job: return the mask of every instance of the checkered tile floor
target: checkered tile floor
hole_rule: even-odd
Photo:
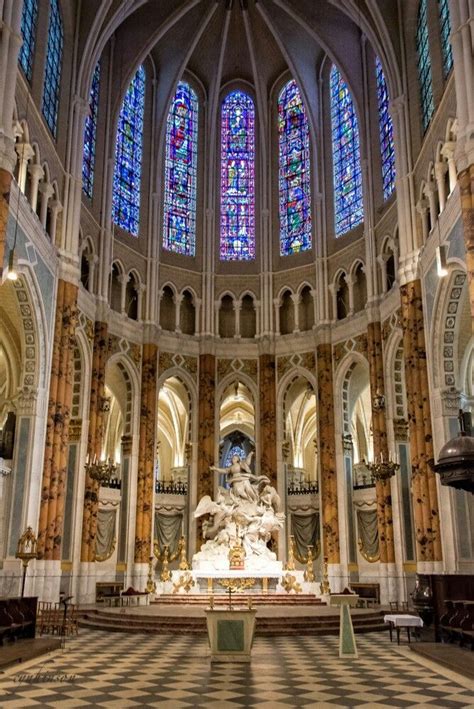
[[[236,707],[258,707],[262,709],[278,709],[282,707],[448,707],[474,707],[474,696],[466,679],[461,685],[429,664],[419,664],[411,652],[390,643],[387,637],[379,633],[357,637],[359,660],[343,661],[338,658],[338,641],[336,637],[256,638],[251,665],[226,663],[210,665],[206,638],[182,635],[156,637],[83,631],[78,637],[68,641],[67,649],[0,676],[0,706],[4,709],[39,707],[126,707],[214,707],[221,709]]]

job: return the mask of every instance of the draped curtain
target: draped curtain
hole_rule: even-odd
[[[96,561],[104,561],[111,557],[115,549],[116,541],[116,509],[98,509],[96,541],[96,553],[95,555]]]
[[[155,553],[157,557],[162,553],[165,545],[168,545],[170,561],[176,557],[178,552],[178,544],[182,533],[183,515],[181,511],[174,510],[167,514],[161,511],[155,510],[154,538],[155,544]]]
[[[359,548],[362,555],[368,562],[374,562],[378,560],[379,556],[379,543],[377,519],[377,510],[357,510],[357,518],[358,532]]]
[[[302,563],[306,562],[308,554],[307,546],[313,545],[313,558],[316,558],[319,552],[320,529],[319,520],[319,512],[312,512],[305,515],[301,514],[291,513],[291,533],[294,538],[295,544],[295,555],[298,561]]]

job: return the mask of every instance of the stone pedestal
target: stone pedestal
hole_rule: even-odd
[[[358,594],[332,594],[329,598],[331,606],[336,606],[340,607],[340,621],[339,644],[339,657],[342,658],[346,657],[357,658],[358,655],[350,611],[350,607],[356,606],[359,598]]]
[[[227,610],[215,609],[206,609],[207,628],[211,654],[211,662],[251,662],[251,652],[255,629],[255,622],[256,610],[244,609]]]

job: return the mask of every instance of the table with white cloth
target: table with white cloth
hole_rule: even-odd
[[[424,626],[421,617],[408,614],[388,614],[384,616],[384,622],[389,624],[390,640],[393,641],[393,629],[395,628],[397,635],[397,644],[400,645],[400,632],[402,628],[406,628],[408,640],[410,644],[410,628],[420,628]]]

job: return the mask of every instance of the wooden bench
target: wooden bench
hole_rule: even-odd
[[[450,600],[445,600],[446,613],[440,618],[441,638],[442,641],[451,643],[458,642],[461,647],[466,644],[470,646],[472,651],[474,648],[474,601]]]
[[[25,598],[8,598],[0,599],[0,647],[5,639],[13,641],[19,640],[25,638],[34,638],[36,631],[36,623],[37,601],[37,597]]]
[[[358,582],[349,584],[350,589],[355,593],[359,595],[359,605],[365,607],[380,605],[380,584],[376,583],[368,583]]]

